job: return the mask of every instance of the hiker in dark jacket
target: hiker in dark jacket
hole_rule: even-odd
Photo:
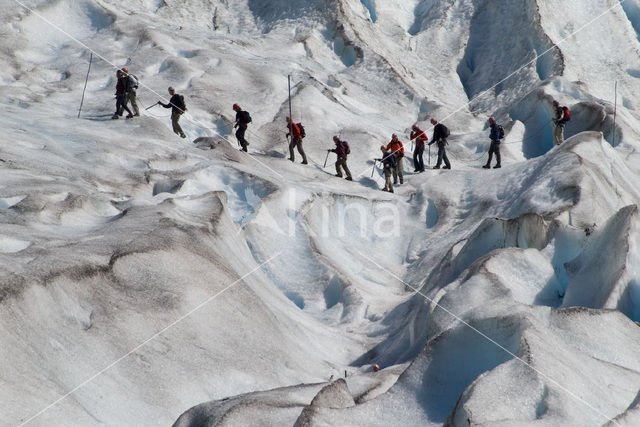
[[[566,121],[564,115],[564,110],[562,106],[560,106],[558,101],[554,99],[553,104],[555,115],[553,120],[555,125],[553,136],[555,146],[563,143],[564,139],[564,128]]]
[[[327,151],[337,153],[337,160],[335,164],[336,172],[336,177],[342,177],[342,173],[341,168],[344,169],[346,176],[346,180],[352,181],[352,176],[349,169],[347,165],[347,156],[348,156],[346,143],[340,140],[339,136],[334,136],[333,139],[336,147]]]
[[[237,128],[235,135],[239,143],[242,148],[242,151],[247,152],[247,147],[249,144],[245,138],[245,133],[247,129],[248,125],[250,121],[250,117],[249,113],[245,111],[236,103],[232,107],[236,114],[236,120],[233,128]]]
[[[496,122],[494,117],[490,117],[488,120],[490,125],[490,137],[491,143],[489,151],[489,156],[487,162],[483,167],[483,168],[487,169],[491,167],[491,163],[493,154],[495,153],[496,159],[496,164],[493,168],[500,168],[501,166],[500,141],[501,143],[500,131],[500,127]]]
[[[126,90],[127,84],[126,79],[127,79],[126,75],[123,71],[119,69],[116,73],[117,80],[116,87],[116,111],[112,117],[112,119],[117,119],[122,116],[124,109],[128,112],[127,118],[133,117],[132,113],[129,109],[126,104]]]
[[[172,112],[171,116],[173,131],[181,137],[186,139],[186,136],[181,127],[179,123],[180,118],[182,114],[186,111],[186,108],[183,96],[176,93],[174,87],[169,87],[168,91],[171,96],[169,103],[165,104],[160,101],[157,102],[165,108],[172,108]]]
[[[415,146],[413,154],[414,168],[414,172],[424,172],[423,152],[424,154],[425,143],[428,139],[427,134],[416,125],[415,123],[412,127],[412,131],[410,136],[410,140],[415,140]]]
[[[440,123],[433,117],[430,122],[434,127],[433,136],[431,142],[427,145],[431,145],[436,142],[438,146],[438,159],[436,164],[432,169],[440,169],[441,164],[444,159],[445,167],[444,165],[443,169],[451,169],[450,163],[446,153],[447,138],[448,134],[448,129],[444,125]]]
[[[397,163],[397,159],[395,154],[382,145],[380,148],[382,153],[382,158],[374,159],[377,161],[381,161],[383,165],[383,170],[385,178],[385,185],[382,191],[394,192],[391,180],[391,178],[393,171],[396,167]]]
[[[308,164],[307,160],[306,155],[302,146],[302,134],[300,129],[298,125],[292,121],[290,117],[286,117],[287,126],[288,132],[285,137],[291,137],[291,140],[289,144],[289,149],[290,155],[289,160],[293,162],[295,161],[294,148],[296,147],[303,159],[302,164]]]

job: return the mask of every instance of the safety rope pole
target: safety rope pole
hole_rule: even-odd
[[[612,145],[615,147],[616,126],[617,104],[617,87],[618,83],[616,79],[615,84],[614,92],[615,90],[614,101],[614,111],[613,130],[613,141]]]
[[[82,109],[85,96],[85,93],[87,86],[88,79],[92,63],[92,58],[93,54],[91,51],[90,56],[90,58],[88,70],[86,77],[83,91],[82,96],[80,107],[79,106],[78,118],[80,118],[81,112]]]

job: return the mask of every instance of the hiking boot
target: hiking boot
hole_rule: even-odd
[[[444,166],[443,169],[451,169],[451,166]]]
[[[140,116],[140,113],[136,113],[132,116],[136,117]]]
[[[291,160],[289,161],[294,162],[294,158],[289,157],[288,160]]]
[[[354,181],[353,180],[351,176],[347,176],[349,177],[346,177],[346,180],[350,181]]]
[[[487,169],[491,168],[490,167],[490,165],[486,164],[482,166],[482,168]]]
[[[440,169],[440,166],[437,166],[437,165],[432,168],[433,169]]]
[[[502,165],[498,164],[494,166],[494,169],[501,168],[501,166]]]
[[[114,114],[112,117],[112,119],[119,119],[119,115],[118,114]]]
[[[306,164],[304,165],[308,164],[307,160],[304,160],[300,163],[302,164]]]
[[[340,174],[335,174],[334,176],[342,178],[342,175]]]
[[[135,117],[131,114],[129,114],[124,118],[129,119]]]
[[[396,185],[398,184],[398,181],[396,180],[394,180],[393,184]]]
[[[383,188],[382,191],[386,192],[390,192],[389,191],[387,188]]]
[[[186,138],[186,134],[185,133],[181,133],[180,136],[182,138]]]
[[[402,177],[400,180],[400,184],[403,184],[403,180]]]
[[[394,193],[394,191],[392,187],[389,191],[390,193]]]

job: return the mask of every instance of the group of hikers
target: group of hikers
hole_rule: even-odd
[[[425,131],[413,124],[410,140],[415,142],[413,153],[414,172],[425,172],[423,156],[426,145],[437,144],[438,149],[436,165],[431,169],[452,169],[446,152],[447,140],[450,134],[449,128],[432,117],[430,121],[433,126],[433,133],[430,143]],[[403,169],[404,147],[397,134],[393,133],[389,143],[380,147],[382,156],[373,160],[382,164],[385,180],[385,184],[382,191],[393,192],[393,185],[404,184]],[[122,116],[124,110],[128,112],[127,119],[139,116],[136,92],[138,85],[138,78],[129,72],[125,66],[117,70],[116,99],[116,111],[112,118],[116,119]],[[495,117],[488,117],[490,145],[487,162],[482,167],[489,170],[494,154],[496,161],[494,169],[501,168],[500,144],[505,135],[503,127],[497,123]],[[174,133],[183,138],[187,138],[179,123],[180,117],[187,110],[183,95],[176,94],[174,87],[169,87],[168,92],[171,97],[168,103],[158,102],[151,106],[158,105],[172,109],[171,120]],[[286,136],[289,140],[289,160],[295,162],[294,148],[302,156],[302,164],[308,164],[307,157],[303,149],[304,127],[286,116],[287,130]],[[335,163],[336,177],[343,177],[343,173],[350,182],[353,178],[347,164],[347,158],[350,153],[350,145],[338,136],[333,136],[335,148],[327,150],[327,156],[331,151],[338,156]],[[231,107],[236,114],[234,126],[236,130],[235,135],[242,151],[246,152],[249,144],[245,136],[248,126],[252,121],[250,114],[236,103]],[[553,100],[554,116],[553,121],[555,125],[553,133],[554,145],[560,145],[564,139],[564,127],[570,119],[569,109],[565,106],[561,106],[557,100]],[[128,102],[133,107],[133,113],[127,106]]]

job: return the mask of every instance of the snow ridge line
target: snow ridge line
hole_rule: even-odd
[[[485,334],[446,308],[423,293],[418,289],[405,281],[379,264],[365,253],[358,251],[360,255],[366,259],[382,271],[393,277],[437,307],[441,309],[465,326],[469,328],[491,343],[502,350],[515,359],[521,362],[542,377],[554,384],[567,393],[578,402],[583,404],[597,414],[603,417],[608,423],[612,423],[621,427],[621,424],[613,418],[610,418],[581,397],[564,386],[554,379],[538,369],[534,367],[526,361],[509,350],[496,341]]]
[[[281,251],[239,278],[215,294],[211,296],[191,310],[160,330],[125,354],[108,365],[44,408],[21,423],[18,427],[24,426],[32,421],[84,386],[92,381],[144,346],[148,343],[187,318],[240,282],[274,260],[282,254]]]
[[[19,0],[12,0],[17,4],[31,13],[35,16],[79,45],[95,55],[102,60],[116,69],[119,70],[120,68],[90,47],[67,32],[31,8],[27,6]],[[194,118],[186,111],[182,111],[188,120],[202,128],[210,131],[233,146],[233,144],[224,136],[215,130],[211,129],[208,125]],[[253,160],[275,174],[283,180],[284,176],[263,162],[259,160],[254,156],[250,156]],[[139,86],[148,90],[163,100],[168,102],[165,96],[161,95],[153,89],[139,82]],[[172,149],[178,154],[187,149],[187,147],[180,149]]]

